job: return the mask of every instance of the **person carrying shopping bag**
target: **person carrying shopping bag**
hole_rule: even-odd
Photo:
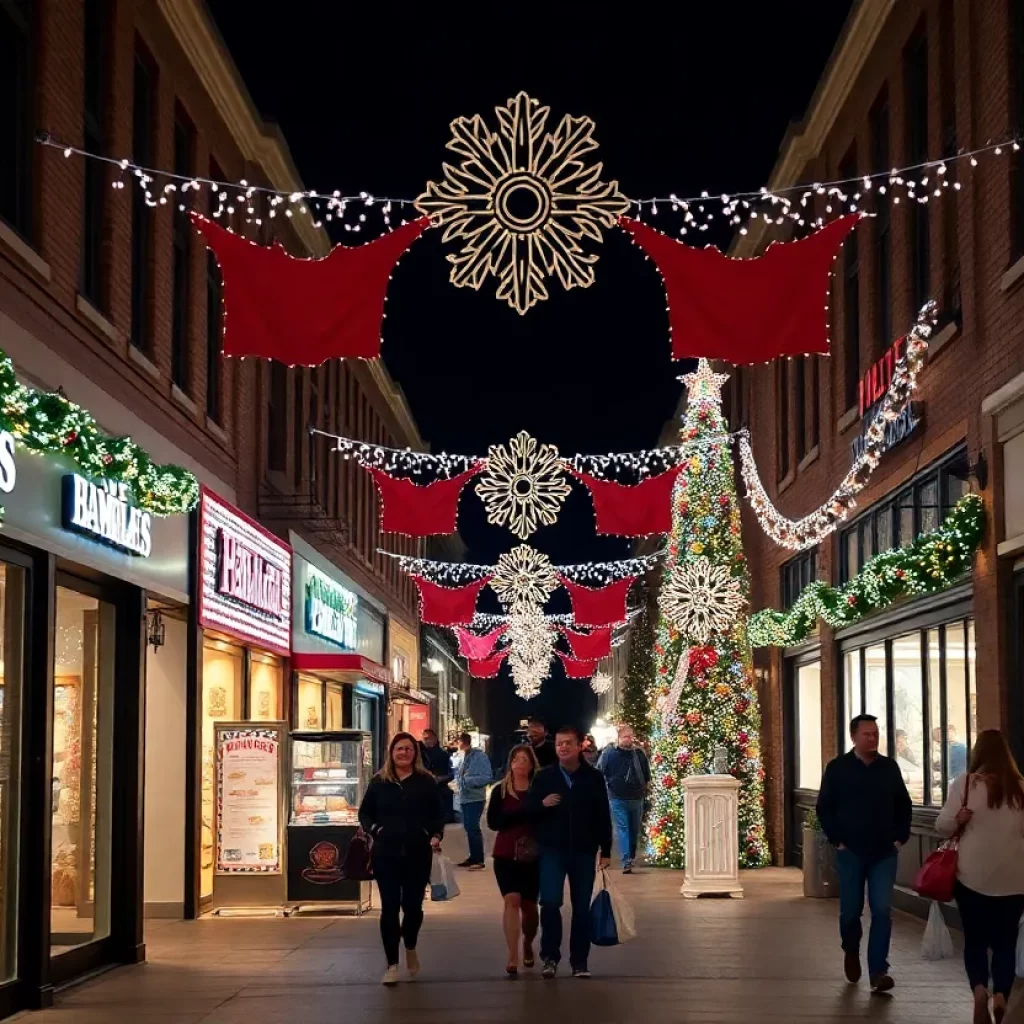
[[[975,1001],[974,1024],[1002,1023],[1009,995],[1014,983],[1019,924],[1024,913],[1024,781],[1002,734],[997,730],[985,730],[979,734],[972,750],[969,771],[955,779],[934,827],[938,834],[947,838],[960,834],[956,863],[955,897],[960,913],[964,937],[964,963]],[[992,1014],[989,1009],[989,978],[992,982]]]
[[[381,902],[380,931],[387,962],[383,984],[390,986],[399,983],[399,945],[404,941],[408,974],[414,977],[420,970],[417,941],[423,918],[423,901],[431,873],[433,851],[440,851],[444,828],[443,806],[435,779],[423,766],[417,741],[410,733],[400,732],[391,740],[385,765],[371,780],[359,809],[360,826],[373,839],[372,862]]]

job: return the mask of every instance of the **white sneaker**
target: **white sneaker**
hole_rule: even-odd
[[[382,980],[382,984],[386,986],[394,986],[398,984],[400,979],[398,965],[392,965],[388,967]]]
[[[416,949],[406,949],[406,966],[410,977],[414,977],[420,972],[421,966]]]

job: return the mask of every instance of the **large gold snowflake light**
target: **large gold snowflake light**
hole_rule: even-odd
[[[557,447],[541,443],[522,430],[508,445],[489,447],[486,470],[475,488],[486,508],[488,523],[505,526],[522,539],[529,537],[541,525],[549,525],[555,522],[561,506],[571,489],[564,477]]]
[[[514,548],[500,557],[490,584],[502,603],[507,608],[513,611],[523,610],[525,605],[543,605],[552,591],[558,587],[558,576],[550,560],[547,556],[524,544]]]
[[[598,147],[591,118],[564,115],[553,132],[546,130],[550,109],[521,92],[496,109],[499,130],[493,133],[480,115],[453,120],[448,148],[463,158],[459,165],[444,163],[442,182],[430,182],[416,201],[416,208],[444,229],[443,240],[463,239],[463,249],[447,257],[453,265],[449,279],[457,286],[479,289],[490,274],[498,278],[497,296],[522,314],[537,302],[549,298],[545,279],[555,274],[565,289],[592,285],[597,255],[584,252],[579,243],[585,236],[600,244],[602,227],[611,228],[628,207],[628,199],[619,192],[617,181],[601,182],[602,164],[587,165],[583,158]]]
[[[693,646],[704,646],[712,634],[725,632],[731,627],[744,603],[739,580],[732,577],[727,566],[710,563],[708,558],[702,556],[672,568],[659,597],[659,604],[666,617]]]

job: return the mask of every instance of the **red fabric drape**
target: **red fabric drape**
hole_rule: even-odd
[[[280,246],[262,247],[192,211],[192,221],[216,256],[222,272],[224,310],[223,353],[229,356],[274,358],[289,365],[318,365],[330,358],[379,357],[384,304],[389,278],[399,258],[429,225],[428,218],[420,218],[360,247],[336,246],[322,259],[295,259]]]
[[[612,630],[610,626],[596,629],[588,634],[580,633],[564,626],[562,631],[568,642],[575,658],[585,660],[597,660],[611,655],[611,636]]]
[[[478,635],[460,627],[456,628],[455,632],[458,640],[460,654],[470,660],[479,660],[487,658],[493,651],[498,639],[505,633],[508,628],[505,624],[485,634]]]
[[[419,591],[421,602],[421,619],[423,623],[441,626],[453,626],[464,625],[472,621],[475,613],[477,598],[481,590],[490,580],[492,576],[487,576],[470,584],[459,587],[447,587],[436,584],[419,576],[411,576]]]
[[[597,533],[636,537],[669,532],[671,528],[671,499],[673,487],[682,467],[676,467],[632,485],[625,485],[612,481],[601,480],[583,472],[571,471],[576,478],[586,485],[593,499]]]
[[[394,478],[374,466],[364,466],[376,482],[381,503],[381,531],[401,533],[411,536],[424,536],[455,533],[456,529],[457,509],[462,490],[467,482],[481,470],[481,464],[477,464],[461,474],[422,486],[408,480]]]
[[[630,587],[637,577],[627,577],[600,588],[591,588],[576,583],[561,575],[560,580],[569,593],[572,601],[574,620],[578,626],[597,627],[613,625],[626,620],[626,600]]]
[[[597,660],[579,660],[560,651],[557,652],[563,663],[567,677],[579,679],[592,677],[596,673],[597,664]]]
[[[501,666],[508,653],[507,651],[502,651],[490,657],[479,659],[468,659],[469,674],[473,677],[484,679],[497,676]]]
[[[731,259],[713,247],[701,249],[687,246],[638,221],[620,217],[620,224],[655,262],[664,279],[668,301],[673,359],[696,357],[719,358],[737,364],[765,362],[778,356],[828,352],[828,288],[832,261],[844,239],[858,221],[860,214],[850,214],[837,218],[808,237],[792,242],[771,244],[760,258]]]

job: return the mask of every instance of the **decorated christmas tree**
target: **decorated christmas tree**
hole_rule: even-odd
[[[622,722],[631,726],[639,737],[647,739],[650,729],[648,711],[655,678],[654,651],[654,624],[650,610],[645,603],[632,628],[627,671],[622,694],[620,718]]]
[[[649,852],[655,864],[671,867],[684,867],[684,807],[681,783],[688,776],[724,770],[739,780],[739,857],[741,867],[762,866],[770,860],[764,824],[763,770],[760,746],[760,713],[753,680],[751,650],[747,633],[748,567],[743,551],[731,447],[721,409],[721,388],[728,375],[714,373],[703,358],[696,372],[682,378],[688,389],[688,404],[680,442],[690,447],[673,491],[673,517],[659,601],[660,610],[654,641],[655,674],[654,699],[648,707],[652,760],[653,806],[647,821]]]

